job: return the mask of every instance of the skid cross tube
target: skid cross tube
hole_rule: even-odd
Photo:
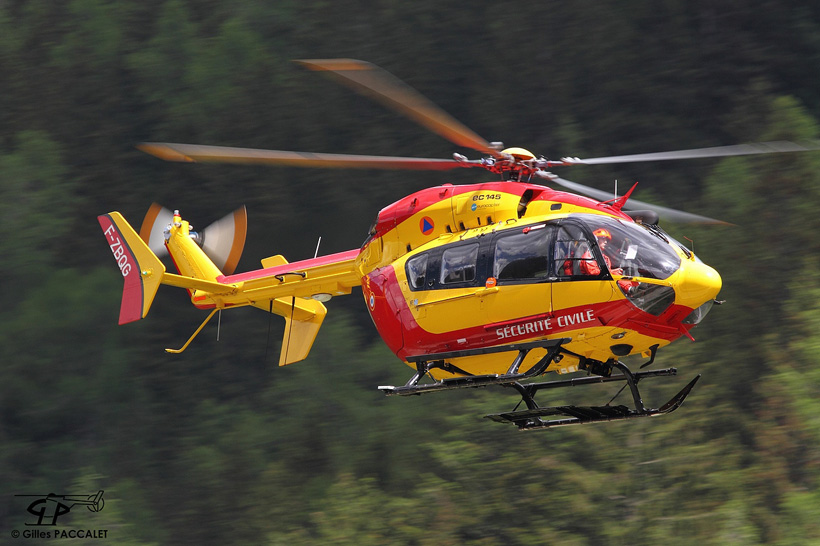
[[[627,383],[630,388],[633,398],[635,406],[635,411],[640,414],[646,413],[646,411],[641,396],[637,386],[638,378],[630,371],[626,365],[618,361],[614,361],[613,366],[622,372]]]
[[[439,353],[409,357],[407,361],[416,364],[416,372],[404,386],[379,386],[378,389],[389,395],[413,395],[444,390],[471,387],[479,387],[496,384],[506,385],[543,374],[561,350],[561,345],[569,341],[565,338],[531,342]],[[514,351],[518,351],[506,374],[473,375],[445,361],[449,359]],[[419,381],[433,369],[441,369],[448,372],[461,375],[458,377],[448,378],[428,384],[419,384]],[[546,349],[547,353],[526,372],[520,373],[518,371],[525,358],[534,349]]]

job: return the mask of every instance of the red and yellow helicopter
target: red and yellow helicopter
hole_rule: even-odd
[[[247,218],[244,207],[197,234],[179,213],[153,205],[138,234],[117,211],[97,217],[124,279],[120,325],[146,317],[160,283],[187,289],[194,305],[211,313],[178,352],[184,350],[218,310],[251,305],[286,319],[279,366],[306,359],[327,311],[324,303],[359,286],[378,333],[398,358],[416,371],[404,386],[379,386],[387,395],[413,395],[442,390],[497,385],[513,387],[527,408],[486,416],[525,430],[658,415],[677,410],[700,377],[696,377],[658,409],[645,407],[638,389],[639,379],[676,374],[676,368],[631,371],[619,358],[643,354],[651,365],[659,349],[681,337],[692,337],[690,331],[709,313],[721,288],[721,275],[657,226],[659,216],[679,221],[722,223],[706,217],[630,200],[634,187],[620,198],[558,177],[546,169],[579,164],[600,164],[816,150],[815,143],[774,142],[601,158],[548,160],[524,150],[487,142],[392,75],[370,63],[349,59],[297,61],[309,69],[322,71],[396,109],[456,145],[483,153],[477,161],[455,153],[452,160],[309,153],[150,142],[138,146],[144,151],[169,161],[283,165],[310,167],[433,170],[482,168],[501,178],[495,181],[457,186],[446,184],[418,191],[382,209],[361,248],[292,263],[279,254],[262,260],[262,269],[234,274],[245,240]],[[633,407],[621,405],[540,407],[535,400],[538,390],[611,381],[626,382],[633,399]],[[585,371],[582,377],[545,382],[527,381],[550,372],[563,374]],[[158,255],[166,248],[179,274],[169,273]],[[583,195],[552,189],[533,180],[556,184]]]

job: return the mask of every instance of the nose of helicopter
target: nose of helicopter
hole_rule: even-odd
[[[722,286],[722,280],[718,272],[713,268],[699,261],[690,261],[683,264],[680,271],[681,275],[676,291],[677,296],[676,303],[696,310],[706,304],[711,304],[718,294]]]

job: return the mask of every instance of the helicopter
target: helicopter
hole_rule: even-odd
[[[658,220],[720,224],[726,222],[630,199],[635,186],[620,197],[572,182],[548,170],[561,167],[820,150],[818,142],[769,142],[610,157],[545,159],[527,150],[486,141],[398,78],[371,63],[353,59],[321,59],[295,61],[308,69],[324,73],[399,112],[456,145],[482,153],[480,160],[455,153],[451,159],[371,156],[300,152],[154,142],[141,143],[137,148],[166,161],[277,165],[322,168],[438,170],[478,168],[498,176],[497,180],[463,185],[444,184],[420,190],[381,209],[361,248],[290,263],[281,254],[262,259],[260,269],[234,274],[246,238],[247,214],[243,207],[197,233],[178,211],[152,204],[138,233],[118,211],[97,217],[125,283],[118,322],[123,325],[146,317],[161,283],[186,289],[194,306],[211,312],[181,348],[166,351],[182,353],[218,311],[250,305],[285,318],[279,366],[306,359],[327,313],[326,302],[359,288],[378,333],[397,358],[414,370],[405,385],[377,387],[388,396],[405,396],[496,385],[512,388],[521,398],[512,410],[485,416],[527,430],[656,416],[679,409],[701,375],[697,375],[667,402],[656,408],[645,406],[637,383],[644,379],[677,375],[677,368],[643,369],[654,363],[658,350],[681,337],[694,340],[691,332],[720,301],[721,275],[661,228]],[[632,395],[632,406],[612,404],[541,406],[534,400],[540,390],[619,381]],[[631,355],[642,355],[647,361],[635,372],[620,360]],[[169,273],[160,257],[167,251],[179,273]],[[536,379],[551,372],[573,377],[548,381]]]

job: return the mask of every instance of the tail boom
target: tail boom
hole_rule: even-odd
[[[356,264],[359,250],[349,251],[292,263],[279,256],[263,259],[263,269],[218,278],[218,282],[237,286],[235,293],[217,298],[223,303],[234,306],[251,305],[268,312],[281,316],[286,320],[279,362],[280,366],[300,361],[307,357],[327,312],[322,302],[336,296],[350,294],[353,287],[361,285],[361,275]],[[218,304],[210,294],[198,293],[194,297],[196,306],[208,308]]]
[[[146,316],[161,283],[187,289],[195,306],[201,309],[219,310],[234,307],[253,306],[283,317],[286,323],[279,363],[284,365],[306,359],[327,312],[323,302],[334,296],[350,294],[353,287],[361,285],[361,273],[358,263],[359,250],[352,250],[289,264],[281,255],[262,260],[263,269],[226,276],[191,237],[190,225],[175,213],[165,236],[165,245],[180,274],[167,273],[164,265],[143,239],[117,211],[97,217],[125,281],[119,324],[136,321]],[[185,346],[197,335],[198,330]]]

